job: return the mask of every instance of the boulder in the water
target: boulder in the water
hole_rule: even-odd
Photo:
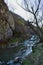
[[[18,58],[17,56],[15,59],[15,62],[19,62],[20,60],[19,56]]]

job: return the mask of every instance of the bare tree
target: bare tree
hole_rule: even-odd
[[[24,3],[23,3],[24,6],[21,5],[17,2],[20,7],[23,8],[25,11],[30,12],[34,16],[35,22],[34,21],[33,22],[30,22],[29,20],[27,21],[28,22],[28,26],[35,32],[35,34],[37,34],[39,36],[41,42],[43,42],[43,30],[42,30],[42,27],[39,26],[39,22],[37,16],[40,15],[38,13],[40,8],[41,0],[38,0],[38,2],[35,0],[34,4],[32,5],[31,0],[23,0]],[[36,25],[36,29],[32,26],[32,23],[34,23]],[[30,8],[29,8],[29,3],[31,3],[30,5]],[[40,21],[41,23],[42,21]],[[36,4],[34,5],[34,4]],[[33,0],[34,1],[34,0]],[[35,6],[35,7],[34,6]],[[36,6],[37,6],[37,7]],[[36,8],[35,7],[36,7]],[[40,18],[39,18],[40,19]]]

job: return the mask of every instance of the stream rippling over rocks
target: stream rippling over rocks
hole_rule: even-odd
[[[27,57],[30,53],[32,53],[32,48],[34,44],[39,42],[39,38],[36,35],[34,35],[29,40],[26,40],[22,43],[23,44],[23,47],[26,47],[24,49],[22,48],[18,52],[15,53],[15,52],[13,53],[14,56],[13,56],[13,59],[8,60],[7,62],[4,62],[4,61],[3,62],[0,61],[0,63],[1,65],[22,65],[22,61],[23,61],[23,59],[25,59],[25,57]],[[13,51],[13,50],[12,50]],[[11,53],[12,54],[12,53]],[[9,54],[8,54],[9,55]],[[12,56],[12,55],[11,56]],[[10,58],[11,58],[11,57]]]

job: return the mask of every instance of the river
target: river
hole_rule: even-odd
[[[28,40],[23,41],[22,45],[21,45],[16,48],[12,48],[4,50],[6,49],[1,50],[4,52],[0,52],[1,53],[0,56],[0,64],[3,65],[21,65],[23,60],[26,58],[24,57],[26,57],[30,54],[32,53],[32,47],[35,43],[39,42],[39,40],[37,36],[35,35],[34,35]],[[7,51],[6,52],[6,50],[7,50]]]

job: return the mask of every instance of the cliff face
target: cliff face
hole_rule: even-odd
[[[0,40],[4,40],[12,37],[13,33],[14,30],[15,35],[18,34],[19,35],[20,33],[20,36],[24,37],[29,36],[30,33],[29,28],[30,30],[29,26],[26,26],[25,24],[25,20],[21,18],[21,17],[16,14],[13,13],[9,11],[7,6],[4,2],[4,0],[0,0]]]
[[[14,20],[12,15],[9,11],[7,6],[4,2],[4,0],[0,0],[0,40],[2,40],[10,38],[12,35],[12,30],[10,28],[11,25],[12,29],[16,29],[15,28]]]

